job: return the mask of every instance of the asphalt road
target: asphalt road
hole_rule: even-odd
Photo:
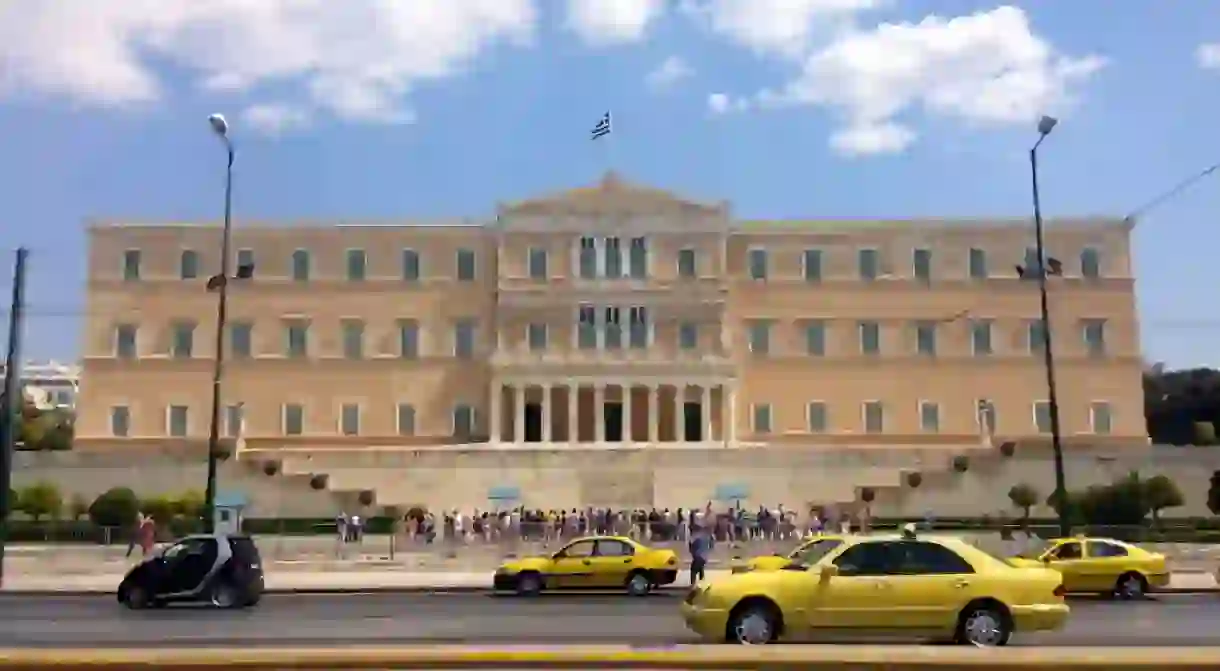
[[[178,607],[147,611],[126,611],[112,597],[0,595],[0,647],[237,646],[444,643],[493,644],[629,644],[659,646],[696,642],[677,616],[678,597],[663,595],[640,599],[559,595],[530,600],[482,595],[267,595],[258,608],[246,611],[218,611],[206,608]],[[1045,646],[1220,646],[1220,595],[1168,596],[1150,601],[1137,603],[1085,600],[1073,601],[1073,616],[1065,632],[1019,636],[1013,644]]]

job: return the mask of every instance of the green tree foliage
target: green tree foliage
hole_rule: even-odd
[[[1210,479],[1207,495],[1207,508],[1214,514],[1220,514],[1220,471],[1214,471]]]
[[[1154,443],[1180,445],[1217,445],[1217,426],[1220,421],[1220,371],[1204,368],[1169,371],[1159,364],[1145,371],[1143,381],[1148,432]]]
[[[64,410],[41,410],[31,403],[27,401],[23,404],[17,427],[16,441],[19,449],[32,451],[47,450],[71,450],[74,436],[74,418],[71,412]]]
[[[60,491],[53,483],[45,482],[39,482],[21,490],[18,497],[20,505],[17,509],[37,521],[43,518],[58,519],[62,511],[63,503]]]
[[[107,527],[129,527],[135,523],[137,514],[140,510],[140,500],[130,488],[118,487],[106,491],[95,499],[89,507],[88,514],[91,521],[98,526]]]
[[[1025,483],[1021,483],[1013,486],[1008,493],[1008,497],[1013,506],[1022,511],[1022,526],[1028,526],[1028,522],[1030,517],[1032,508],[1037,505],[1041,497],[1039,492],[1031,485]]]
[[[1142,524],[1150,515],[1155,523],[1163,510],[1184,505],[1183,497],[1177,485],[1169,477],[1159,475],[1144,479],[1136,471],[1107,485],[1095,485],[1079,491],[1068,492],[1067,509],[1069,519],[1093,525],[1105,525],[1122,526]]]

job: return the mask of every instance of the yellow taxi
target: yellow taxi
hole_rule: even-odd
[[[1063,628],[1069,615],[1060,573],[1046,568],[1016,568],[962,540],[948,537],[918,537],[909,529],[900,535],[844,537],[838,546],[810,565],[793,562],[778,571],[758,571],[726,576],[691,589],[680,609],[688,628],[706,641],[757,644],[785,641],[898,637],[920,640],[948,641],[985,647],[1006,645],[1015,632],[1048,631]]]
[[[794,562],[810,565],[814,564],[823,556],[839,546],[844,542],[845,536],[829,534],[815,534],[806,537],[798,546],[786,555],[781,554],[758,556],[751,558],[745,562],[733,565],[730,570],[734,574],[758,571],[777,571]]]
[[[501,564],[494,577],[494,590],[532,596],[548,590],[591,590],[624,589],[632,596],[645,596],[657,587],[671,584],[677,579],[678,557],[672,550],[649,548],[627,537],[615,536],[591,536],[577,539],[552,554],[514,559]]]
[[[1087,593],[1110,594],[1126,599],[1140,599],[1150,591],[1168,586],[1170,575],[1165,556],[1116,539],[1089,537],[1050,539],[1040,548],[1009,560],[1012,565],[1024,567],[1039,566],[1055,569],[1062,574],[1065,590],[1070,593]]]

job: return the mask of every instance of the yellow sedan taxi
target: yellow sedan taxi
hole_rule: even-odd
[[[944,537],[917,537],[909,530],[901,535],[844,537],[842,543],[811,565],[791,563],[779,571],[759,571],[726,576],[691,589],[681,608],[687,627],[706,641],[757,644],[785,641],[902,637],[907,639],[949,641],[983,647],[1007,645],[1014,632],[1048,631],[1063,628],[1069,615],[1060,573],[1046,568],[1016,568],[960,539]]]
[[[615,536],[591,536],[574,540],[553,554],[514,559],[501,564],[494,577],[494,589],[499,592],[512,592],[524,596],[532,596],[548,590],[593,590],[624,589],[632,596],[645,596],[657,587],[671,584],[676,580],[679,559],[672,550],[649,548],[627,537]]]
[[[1150,591],[1168,586],[1170,575],[1165,556],[1128,543],[1108,538],[1077,537],[1048,540],[1044,546],[1023,556],[1010,559],[1012,565],[1025,567],[1040,566],[1054,569],[1062,573],[1065,590],[1070,593],[1087,593],[1110,594],[1126,599],[1140,599]]]
[[[786,555],[781,554],[758,556],[751,558],[745,562],[731,566],[731,572],[735,574],[759,571],[778,571],[795,562],[808,565],[814,564],[823,556],[841,545],[844,541],[845,537],[841,535],[823,534],[807,536],[798,546]]]

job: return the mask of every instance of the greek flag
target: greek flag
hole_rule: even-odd
[[[610,134],[612,129],[610,112],[606,112],[602,118],[594,127],[591,132],[591,140],[595,140]]]

